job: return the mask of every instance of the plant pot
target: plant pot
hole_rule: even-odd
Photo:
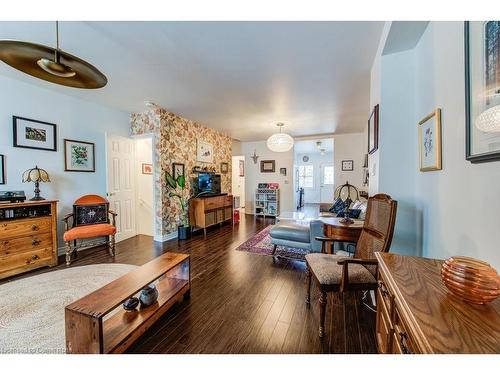
[[[183,240],[190,239],[191,237],[191,227],[182,225],[183,226],[178,226],[178,240]]]

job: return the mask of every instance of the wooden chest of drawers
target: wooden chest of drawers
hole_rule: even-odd
[[[219,224],[226,221],[232,220],[233,212],[233,195],[222,195],[220,196],[203,197],[195,198],[190,200],[189,209],[190,223],[194,228],[203,229],[206,235],[206,228],[212,225]]]
[[[6,215],[2,215],[0,222],[0,279],[11,276],[40,267],[57,265],[57,201],[38,201],[33,202],[1,204],[0,209],[2,213],[9,209],[17,217],[5,219]]]
[[[379,264],[377,299],[376,339],[379,353],[393,354],[418,353],[500,353],[500,298],[490,304],[482,306],[469,304],[458,299],[450,294],[442,282],[440,276],[442,261],[438,260],[406,256],[388,253],[375,253]]]

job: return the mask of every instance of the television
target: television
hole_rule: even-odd
[[[221,194],[221,176],[216,174],[206,173],[200,173],[198,176],[198,194]]]

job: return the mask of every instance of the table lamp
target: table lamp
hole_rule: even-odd
[[[35,196],[29,200],[34,201],[46,200],[42,197],[40,195],[39,182],[51,182],[48,173],[44,169],[38,168],[36,165],[34,168],[26,170],[23,174],[22,179],[22,183],[29,182],[35,182],[35,188],[34,190]]]
[[[359,193],[356,187],[350,184],[346,180],[346,183],[338,187],[335,191],[334,195],[334,199],[340,198],[344,203],[344,218],[339,221],[345,224],[351,224],[355,222],[349,217],[349,207],[351,203],[359,199]]]

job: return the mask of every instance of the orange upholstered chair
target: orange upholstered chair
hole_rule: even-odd
[[[76,200],[73,205],[73,212],[65,216],[63,219],[65,226],[64,240],[66,244],[66,264],[70,265],[73,254],[77,255],[77,250],[79,249],[92,247],[98,245],[95,243],[88,243],[84,244],[83,240],[91,238],[106,237],[105,245],[107,244],[111,256],[115,255],[116,214],[109,209],[109,202],[103,197],[96,195],[84,195]],[[69,219],[72,218],[72,224],[70,229]],[[113,217],[111,223],[109,217]]]

